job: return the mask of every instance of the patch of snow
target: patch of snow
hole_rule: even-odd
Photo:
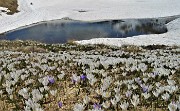
[[[0,7],[0,10],[8,10],[8,8],[2,7]]]
[[[4,7],[0,7],[0,16],[2,16],[6,15],[7,12],[11,12],[10,11],[9,9]]]
[[[112,19],[147,18],[166,17],[164,16],[180,15],[180,0],[77,0],[22,0],[18,0],[19,5],[18,9],[20,12],[13,15],[8,15],[4,14],[0,15],[0,33],[6,32],[20,27],[44,21],[59,19],[67,17],[71,18],[71,19],[88,21],[97,20]],[[87,41],[81,41],[77,43],[99,43],[103,42],[103,43],[116,45],[127,44],[134,44],[138,45],[145,44],[143,45],[150,44],[160,44],[164,43],[172,45],[173,44],[179,43],[179,29],[180,25],[178,26],[180,19],[174,21],[167,25],[169,30],[169,32],[165,34],[155,35],[157,34],[151,35],[142,35],[135,37],[126,38],[120,39],[94,39]],[[87,12],[80,13],[79,10],[84,10]]]
[[[137,46],[146,45],[167,45],[171,46],[176,45],[180,45],[180,18],[173,21],[168,24],[167,23],[168,32],[163,34],[156,34],[144,35],[140,35],[131,37],[123,38],[100,38],[88,40],[76,41],[76,43],[83,44],[102,44],[118,46],[127,45],[139,45]]]

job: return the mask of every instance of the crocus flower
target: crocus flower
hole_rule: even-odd
[[[86,78],[86,75],[82,75],[80,76],[81,80],[84,80],[82,81],[86,80],[87,76]]]
[[[128,106],[129,108],[129,103],[127,102],[123,102],[125,103],[121,103],[120,106],[122,109],[123,110],[127,110]]]
[[[151,77],[154,78],[159,74],[156,72],[155,72],[151,74]]]
[[[84,104],[88,104],[90,100],[91,99],[87,96],[85,96],[83,100]]]
[[[55,82],[54,78],[49,76],[48,78],[49,82],[49,83],[54,84]]]
[[[77,102],[74,106],[73,110],[76,111],[84,111],[84,104],[77,104]]]
[[[76,80],[72,79],[72,83],[75,84],[76,82]]]
[[[58,102],[59,109],[60,108],[61,108],[63,104],[61,103],[63,102]]]
[[[94,103],[93,108],[96,109],[101,109],[101,105],[97,103]]]
[[[126,93],[126,97],[130,97],[132,95],[132,91],[127,91]]]
[[[135,78],[135,81],[139,84],[143,83],[142,82],[140,78]]]
[[[75,74],[73,74],[71,78],[73,83],[76,83],[80,80],[80,76],[78,76]]]
[[[169,98],[171,96],[166,92],[166,94],[163,94],[162,97],[166,102]]]
[[[176,103],[172,102],[168,105],[168,109],[171,111],[176,111],[177,110],[177,106]]]
[[[148,87],[144,85],[141,85],[143,92],[144,93],[148,92]]]
[[[110,102],[108,101],[106,101],[102,103],[102,106],[106,109],[110,107]]]
[[[145,99],[147,99],[151,96],[150,93],[144,92],[146,93],[142,93],[142,95],[143,95]]]
[[[140,101],[139,100],[139,95],[133,95],[132,100],[131,98],[131,102],[135,108],[136,106],[137,108],[137,104],[138,105]]]

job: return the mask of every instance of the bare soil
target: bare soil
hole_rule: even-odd
[[[11,15],[19,11],[17,9],[18,5],[17,0],[0,0],[0,7],[5,7],[9,9],[10,11],[10,12],[6,13]]]

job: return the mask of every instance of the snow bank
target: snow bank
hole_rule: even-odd
[[[180,45],[180,19],[177,19],[167,24],[168,32],[163,34],[159,34],[143,35],[136,36],[125,38],[101,38],[88,40],[76,41],[77,43],[82,44],[103,44],[119,46],[124,45],[139,45],[137,46],[146,45],[164,45],[169,45],[171,46],[176,45]]]
[[[35,23],[45,21],[64,18],[64,17],[68,17],[72,19],[89,21],[90,20],[116,19],[135,18],[149,18],[162,17],[176,15],[180,15],[180,0],[77,0],[22,0],[18,0],[19,5],[18,9],[20,12],[13,15],[0,15],[0,33],[6,32],[17,28]],[[163,43],[172,44],[173,42],[179,44],[179,41],[175,41],[178,37],[179,32],[177,30],[175,35],[171,32],[176,29],[174,25],[180,22],[177,20],[168,25],[170,30],[167,34],[157,35],[147,35],[130,38],[124,39],[94,39],[89,41],[82,41],[78,43],[88,43],[92,42],[95,43],[102,42],[110,44],[116,44],[118,45],[122,43],[140,44],[159,43]],[[153,42],[147,42],[148,39]],[[138,41],[138,43],[134,43],[134,41]]]

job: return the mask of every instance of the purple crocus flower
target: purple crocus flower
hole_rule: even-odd
[[[149,92],[148,91],[148,86],[147,86],[143,84],[140,85],[143,91],[143,93]]]
[[[63,104],[61,103],[63,102],[58,102],[59,109],[60,108],[61,108]]]
[[[49,83],[53,84],[54,82],[55,84],[55,81],[53,77],[48,76]]]
[[[142,87],[143,91],[143,93],[144,93],[148,92],[148,88],[146,87]]]
[[[88,77],[86,75],[82,75],[80,76],[81,80],[85,81],[84,80]]]
[[[93,108],[96,109],[101,109],[101,105],[97,103],[94,103]]]

